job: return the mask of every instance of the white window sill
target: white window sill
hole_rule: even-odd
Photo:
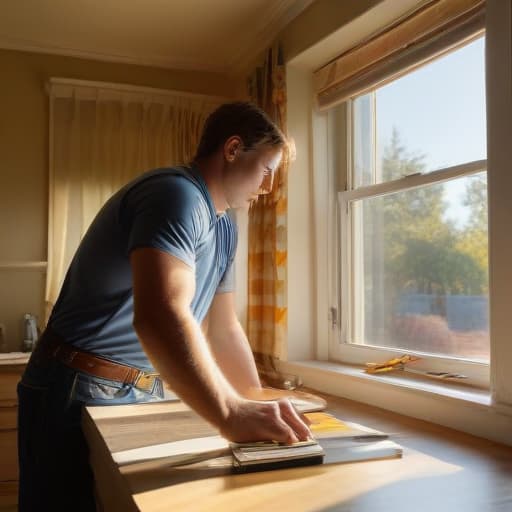
[[[491,395],[489,390],[481,389],[452,381],[440,381],[415,374],[402,372],[398,371],[385,374],[367,374],[360,366],[332,362],[316,361],[300,361],[288,363],[303,366],[304,368],[315,369],[335,375],[339,375],[356,379],[364,379],[372,382],[377,383],[406,388],[412,391],[434,394],[444,398],[450,398],[467,401],[476,404],[480,404],[489,407],[491,404]]]
[[[280,362],[279,367],[284,372],[299,375],[306,386],[320,391],[376,406],[402,414],[436,423],[495,441],[512,445],[512,406],[494,404],[489,390],[474,388],[463,384],[451,382],[442,382],[413,374],[398,373],[382,375],[373,375],[365,373],[361,367],[331,362],[308,360],[302,361]]]

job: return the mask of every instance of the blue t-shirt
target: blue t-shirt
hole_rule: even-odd
[[[205,183],[195,167],[173,167],[147,172],[125,186],[109,199],[97,215],[80,244],[67,273],[58,299],[48,323],[57,334],[77,348],[117,361],[143,369],[152,369],[133,328],[133,302],[132,279],[129,255],[132,250],[143,247],[157,248],[176,257],[195,270],[196,288],[191,307],[194,316],[200,324],[208,311],[215,293],[233,291],[233,260],[235,255],[237,239],[236,225],[228,214],[217,214]]]

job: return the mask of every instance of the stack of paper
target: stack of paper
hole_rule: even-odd
[[[317,464],[322,464],[325,453],[320,445],[314,440],[300,442],[290,445],[284,445],[276,443],[256,443],[232,444],[234,463],[234,469],[238,471],[258,471]]]

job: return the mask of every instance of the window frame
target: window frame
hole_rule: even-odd
[[[512,4],[498,0],[485,0],[486,58],[487,146],[489,214],[489,298],[490,303],[491,383],[490,390],[427,379],[409,378],[401,373],[381,376],[365,374],[360,366],[329,361],[329,341],[336,331],[332,324],[339,321],[339,313],[330,309],[337,306],[337,298],[333,292],[335,271],[331,266],[335,252],[332,248],[337,231],[336,218],[328,216],[339,190],[344,190],[346,177],[338,164],[346,155],[346,148],[342,147],[347,138],[344,125],[340,123],[339,140],[334,140],[330,125],[339,121],[317,105],[312,76],[315,71],[331,60],[336,51],[350,48],[401,15],[404,4],[394,0],[385,0],[379,5],[341,27],[332,39],[320,41],[287,62],[288,132],[296,141],[299,154],[290,171],[288,200],[289,208],[288,337],[283,358],[277,365],[282,371],[300,375],[306,386],[321,391],[446,426],[503,443],[509,443],[512,426],[512,348],[510,341],[510,313],[512,273],[512,243],[508,227],[512,224],[510,161],[512,157]],[[341,113],[346,116],[346,108],[340,106]]]
[[[362,322],[355,320],[358,289],[354,282],[357,271],[358,258],[354,257],[352,226],[349,204],[359,199],[377,197],[396,192],[410,190],[431,184],[446,182],[453,179],[472,175],[483,171],[487,172],[487,160],[480,160],[394,180],[367,186],[352,188],[352,160],[353,148],[351,136],[354,119],[352,106],[354,99],[349,99],[342,104],[327,111],[323,114],[329,136],[328,148],[333,148],[340,139],[345,158],[331,158],[330,167],[337,176],[336,182],[344,185],[329,192],[335,196],[330,214],[335,217],[335,229],[330,231],[335,240],[335,252],[329,251],[329,274],[331,304],[330,309],[331,322],[328,345],[328,357],[329,361],[361,365],[371,361],[381,361],[407,353],[416,355],[422,359],[414,364],[414,369],[420,371],[453,372],[468,376],[461,382],[489,390],[491,376],[489,363],[480,362],[452,356],[423,353],[418,351],[390,347],[382,348],[352,343],[348,340]],[[334,117],[342,117],[345,129],[343,138],[337,137]],[[449,52],[457,50],[469,42],[467,38],[462,38],[459,45]],[[446,55],[447,51],[440,51],[436,58]],[[471,40],[486,34],[483,30]],[[404,75],[400,74],[395,79]]]

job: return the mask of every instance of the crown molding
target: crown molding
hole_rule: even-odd
[[[251,31],[251,35],[247,44],[238,50],[229,62],[229,66],[230,74],[239,76],[243,75],[249,71],[257,58],[265,49],[271,45],[280,32],[284,28],[297,16],[316,0],[276,0],[271,9],[267,9],[266,14],[257,25],[255,25]]]
[[[178,57],[166,57],[143,55],[124,55],[103,53],[85,50],[49,45],[40,44],[34,41],[19,39],[0,35],[0,48],[10,50],[63,56],[105,62],[112,62],[133,65],[179,70],[190,71],[225,73],[229,71],[229,66],[226,64],[219,66],[203,60],[189,59]]]

